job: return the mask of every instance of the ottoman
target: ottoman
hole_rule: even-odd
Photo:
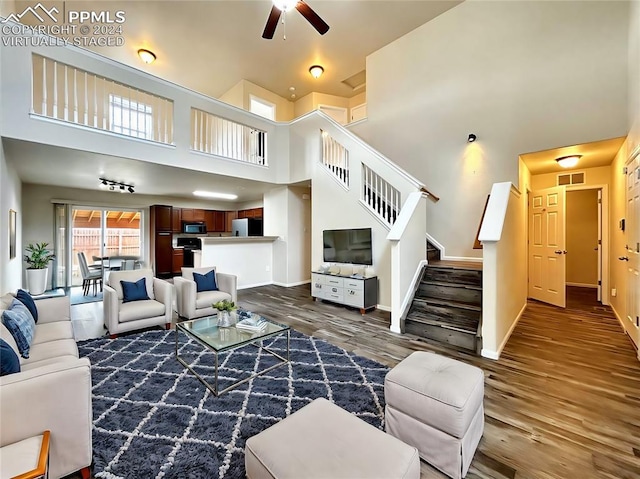
[[[247,479],[277,478],[304,479],[372,478],[389,479],[395,478],[420,479],[420,461],[416,448],[410,446],[376,428],[325,399],[320,397],[288,417],[247,440],[245,450],[245,462]]]
[[[395,367],[385,376],[385,425],[388,433],[417,448],[421,458],[452,478],[458,479],[465,476],[483,432],[484,422],[483,400],[484,394],[484,375],[481,369],[458,361],[427,352],[414,352]]]

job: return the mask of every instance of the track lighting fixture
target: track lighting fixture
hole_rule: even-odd
[[[476,141],[477,137],[475,134],[471,133],[468,136],[468,142],[471,143]]]
[[[126,193],[127,191],[132,194],[135,193],[134,189],[134,185],[127,184],[122,182],[111,180],[103,178],[99,178],[100,184],[99,183],[100,188],[105,189],[109,191],[118,191],[121,193]]]

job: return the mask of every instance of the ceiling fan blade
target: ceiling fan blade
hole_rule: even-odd
[[[270,13],[261,38],[268,39],[272,39],[275,33],[282,11],[273,5]]]
[[[304,1],[300,0],[295,7],[307,20],[322,36],[329,30],[329,25],[314,11]]]

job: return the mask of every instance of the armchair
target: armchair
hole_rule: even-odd
[[[216,271],[215,274],[218,290],[214,291],[205,291],[197,292],[196,284],[193,278],[193,272],[204,274],[217,269],[214,267],[208,267],[194,268],[182,267],[182,277],[174,277],[174,284],[176,288],[177,298],[177,310],[179,317],[190,319],[213,315],[217,312],[212,306],[213,303],[226,299],[235,302],[237,301],[237,276],[229,274],[220,273]]]
[[[104,296],[103,300],[105,325],[113,339],[120,333],[160,325],[169,329],[172,321],[172,315],[173,285],[163,280],[154,277],[151,269],[141,269],[139,270],[110,272],[107,284],[104,288]],[[145,277],[148,299],[135,301],[123,302],[124,296],[121,281],[135,282]]]

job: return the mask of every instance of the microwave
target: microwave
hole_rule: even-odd
[[[206,223],[204,222],[188,222],[182,221],[182,233],[191,234],[207,234]]]

